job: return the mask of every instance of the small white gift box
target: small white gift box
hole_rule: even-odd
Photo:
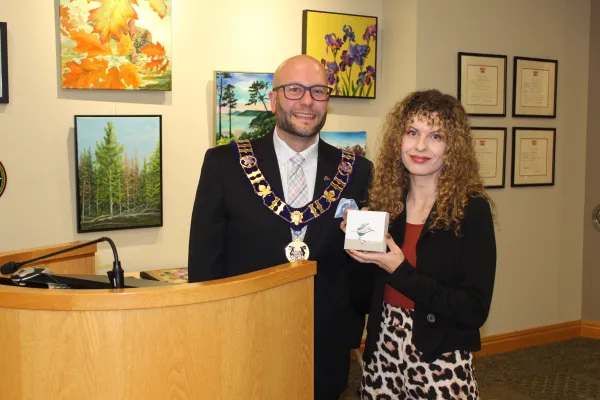
[[[344,249],[348,249],[364,251],[379,252],[387,252],[385,237],[388,230],[389,216],[388,212],[368,211],[350,210],[347,214],[346,233],[345,238]]]

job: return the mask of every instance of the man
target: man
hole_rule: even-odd
[[[354,199],[361,207],[366,202],[372,164],[364,158],[345,153],[319,139],[318,135],[325,122],[330,91],[323,66],[312,57],[302,55],[289,58],[274,72],[273,91],[269,94],[272,110],[276,117],[276,127],[274,132],[259,139],[210,149],[206,152],[192,216],[189,249],[189,282],[196,282],[224,278],[278,265],[307,254],[309,259],[317,261],[317,274],[315,278],[315,400],[335,400],[345,390],[348,376],[351,344],[362,331],[360,319],[351,306],[352,285],[359,287],[365,267],[353,263],[344,250],[344,235],[340,228],[340,220],[333,217],[341,198]],[[337,196],[327,211],[320,213],[314,201],[320,201],[321,206],[328,204],[323,198],[324,191],[333,183],[343,191],[335,190]],[[288,206],[278,215],[263,203],[263,198],[269,204],[284,199]],[[262,183],[250,184],[258,169],[264,176]],[[311,207],[319,215],[305,224],[295,224],[311,218]]]

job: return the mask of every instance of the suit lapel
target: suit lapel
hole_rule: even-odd
[[[317,168],[313,199],[320,197],[335,175],[337,171],[337,167],[340,155],[339,150],[334,147],[329,145],[320,139],[319,142]],[[307,230],[304,240],[310,248],[314,248],[320,233],[324,231],[323,227],[328,217],[324,215],[308,223]],[[332,213],[336,211],[333,206],[327,213]]]
[[[273,142],[273,132],[253,142],[253,150],[258,162],[258,165],[265,178],[270,185],[272,189],[279,197],[284,198],[280,171],[276,154]]]

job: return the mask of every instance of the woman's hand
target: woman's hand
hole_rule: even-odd
[[[389,273],[393,273],[404,260],[405,258],[401,249],[397,245],[390,234],[386,234],[386,243],[390,250],[388,253],[364,252],[356,250],[346,250],[351,257],[362,263],[371,263],[375,264]],[[341,224],[345,224],[345,219],[344,215],[344,222]],[[344,226],[343,231],[345,229],[345,225]]]
[[[343,217],[343,219],[340,225],[340,229],[345,233],[346,231],[347,215],[348,211],[357,209],[353,206],[351,206],[344,210]],[[369,209],[368,207],[364,207],[360,210],[363,211],[368,211]]]

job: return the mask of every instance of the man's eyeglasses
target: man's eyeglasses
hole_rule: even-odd
[[[309,90],[311,97],[316,101],[324,101],[328,100],[333,89],[327,86],[319,85],[308,87],[298,84],[285,84],[273,88],[274,92],[279,89],[283,89],[283,92],[286,99],[291,100],[298,100],[302,98],[307,90]]]

